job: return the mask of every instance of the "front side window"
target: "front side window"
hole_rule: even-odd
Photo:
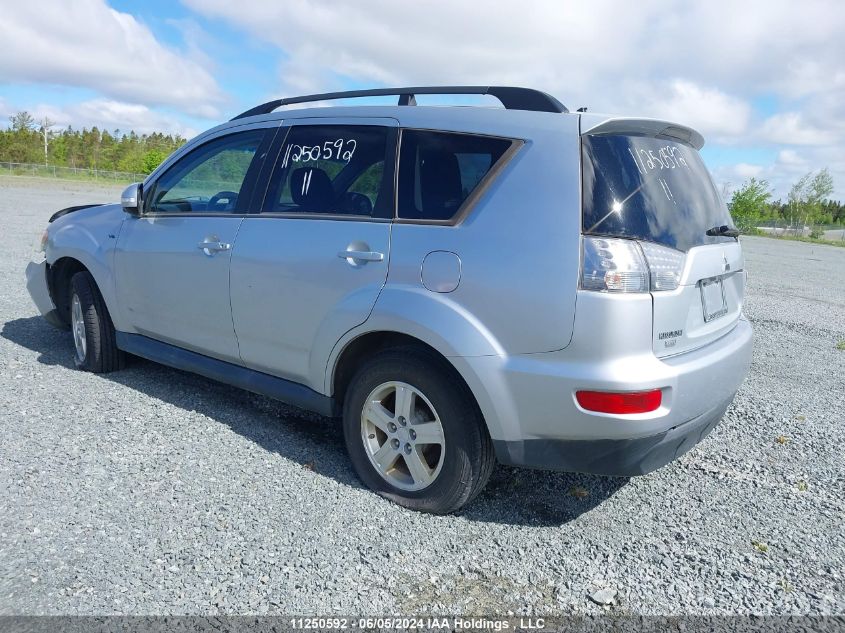
[[[242,190],[247,174],[265,134],[265,130],[253,130],[233,134],[213,140],[193,150],[180,159],[155,181],[147,198],[146,212],[161,213],[228,213],[244,210],[248,200],[241,199]]]
[[[450,221],[473,191],[512,144],[512,140],[475,135],[414,130],[404,130],[402,137],[399,166],[398,215],[402,219]]]
[[[385,164],[391,145],[395,145],[395,131],[387,127],[355,125],[315,125],[311,126],[293,126],[287,134],[276,161],[263,207],[263,212],[347,215],[388,218],[392,216],[392,179],[385,176]]]

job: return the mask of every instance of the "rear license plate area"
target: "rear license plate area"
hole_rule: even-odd
[[[701,280],[699,283],[700,287],[704,321],[709,322],[719,318],[727,314],[728,310],[722,277],[713,279]]]

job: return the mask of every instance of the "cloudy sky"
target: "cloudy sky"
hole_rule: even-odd
[[[752,175],[769,180],[779,196],[803,173],[827,166],[834,175],[837,199],[845,198],[845,16],[841,0],[671,2],[667,0],[514,2],[510,0],[397,2],[393,0],[322,1],[310,0],[36,0],[0,0],[0,120],[21,109],[65,125],[173,131],[190,136],[262,101],[284,95],[387,85],[449,84],[522,85],[550,91],[572,110],[583,105],[595,111],[669,118],[698,128],[708,141],[703,153],[718,182],[736,186]]]

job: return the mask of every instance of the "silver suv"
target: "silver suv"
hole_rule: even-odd
[[[348,452],[359,478],[380,495],[410,508],[439,513],[455,511],[481,492],[495,463],[619,476],[649,473],[687,451],[714,429],[750,367],[753,331],[741,312],[746,275],[738,235],[698,153],[703,137],[688,127],[664,121],[572,113],[546,93],[516,87],[460,87],[369,90],[302,97],[267,102],[197,137],[167,159],[143,183],[129,186],[119,204],[62,209],[51,218],[40,253],[27,269],[28,287],[36,305],[51,323],[72,329],[78,368],[103,373],[122,368],[127,352],[196,373],[329,416],[341,416]],[[415,94],[488,94],[501,100],[504,108],[416,106]],[[400,97],[398,105],[274,110],[288,104],[387,94]]]

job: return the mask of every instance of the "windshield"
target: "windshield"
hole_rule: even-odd
[[[652,137],[629,135],[582,136],[583,204],[583,233],[635,238],[651,241],[684,251],[699,245],[734,241],[731,237],[706,235],[706,231],[716,226],[734,225],[726,206],[718,194],[699,154],[694,148],[686,144]]]

